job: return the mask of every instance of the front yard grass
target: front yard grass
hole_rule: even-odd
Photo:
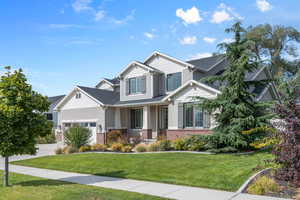
[[[136,193],[117,190],[96,187],[92,186],[88,186],[76,184],[53,180],[49,180],[20,174],[10,173],[10,179],[11,187],[3,188],[1,183],[0,186],[0,200],[65,200],[122,200],[126,199],[131,200],[139,200],[143,199],[148,200],[163,200],[163,198],[155,197]],[[2,177],[2,171],[0,171],[0,177]]]
[[[16,164],[27,166],[67,171],[106,176],[127,178],[160,182],[183,185],[193,186],[216,189],[231,191],[236,191],[246,180],[250,176],[254,173],[253,168],[264,164],[264,160],[272,158],[272,155],[266,152],[262,152],[249,155],[235,155],[229,154],[209,155],[186,153],[171,153],[137,154],[101,154],[95,153],[51,156],[14,162]]]

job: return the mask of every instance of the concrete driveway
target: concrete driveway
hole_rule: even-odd
[[[59,148],[57,147],[62,147],[62,144],[58,143],[56,144],[39,144],[38,147],[38,151],[36,155],[25,155],[13,156],[9,158],[9,161],[13,161],[29,159],[39,157],[51,155],[54,155],[55,153],[55,149]],[[0,167],[3,167],[4,165],[4,160],[1,156],[0,158]]]

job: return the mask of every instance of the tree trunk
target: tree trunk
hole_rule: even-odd
[[[5,158],[5,168],[4,172],[3,183],[4,187],[10,186],[9,185],[9,180],[8,182],[9,172],[9,158],[7,155]]]

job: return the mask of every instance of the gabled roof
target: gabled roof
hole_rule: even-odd
[[[107,78],[103,78],[96,86],[97,87],[103,82],[107,83],[108,84],[113,87],[116,86],[117,86],[121,83],[120,82],[118,78],[109,79]]]
[[[199,82],[194,80],[191,80],[187,82],[165,97],[164,97],[162,101],[165,101],[169,99],[178,93],[185,88],[189,86],[196,85],[203,88],[208,90],[216,94],[220,94],[221,92],[218,90],[205,84]]]
[[[198,70],[206,72],[209,71],[215,67],[220,65],[221,64],[227,65],[228,63],[222,61],[226,61],[225,55],[223,54],[219,54],[221,55],[217,55],[209,57],[197,59],[187,61],[187,63],[189,63],[196,67]]]
[[[143,63],[137,61],[133,61],[127,65],[118,75],[118,77],[121,77],[123,73],[124,73],[130,68],[134,66],[138,66],[150,72],[154,72],[161,73],[160,71]]]
[[[81,86],[76,86],[80,89],[89,95],[103,104],[103,105],[108,104],[113,104],[119,101],[120,99],[120,94],[121,93],[108,90],[94,88]]]
[[[113,85],[119,85],[120,82],[118,78],[116,77],[112,79],[110,79],[106,78],[102,79],[112,84]]]
[[[193,65],[189,63],[178,59],[168,55],[162,53],[157,51],[154,51],[150,56],[145,59],[144,64],[148,64],[146,63],[152,59],[152,58],[156,56],[160,56],[168,59],[172,61],[174,61],[181,64],[186,67],[189,67],[194,68],[194,65]]]
[[[51,104],[49,110],[49,112],[53,112],[52,111],[55,107],[66,95],[58,95],[60,96],[56,96],[48,97],[48,100]]]

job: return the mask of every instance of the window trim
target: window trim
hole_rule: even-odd
[[[195,107],[198,106],[199,102],[185,102],[187,103],[183,103],[183,125],[184,129],[204,129],[205,125],[204,118],[204,113],[205,111],[201,108],[200,107],[201,111],[202,121],[202,126],[196,126],[196,116]],[[186,106],[188,105],[192,106],[192,114],[193,120],[192,118],[193,123],[192,121],[193,126],[187,126],[186,123]]]
[[[137,95],[146,93],[146,90],[144,93],[141,85],[142,83],[142,79],[145,77],[145,79],[147,78],[144,75],[143,76],[139,76],[128,78],[128,95]],[[135,80],[135,92],[131,92],[131,80]],[[139,88],[139,92],[138,90]],[[148,80],[145,80],[146,81]]]
[[[166,74],[165,86],[166,92],[170,92],[175,90],[181,86],[182,84],[182,72],[174,72],[176,73],[172,73]],[[175,74],[180,74],[180,82],[179,86],[173,89],[169,89],[168,86],[168,79],[170,75],[174,75]]]
[[[135,129],[138,130],[143,129],[143,108],[134,108],[130,109],[130,127],[131,129]],[[135,119],[133,119],[132,114],[133,110],[136,114],[136,111],[140,111],[140,118],[141,116],[140,122],[141,122],[140,126],[137,126],[137,124],[135,120],[137,119],[136,116],[137,116],[135,113]]]

